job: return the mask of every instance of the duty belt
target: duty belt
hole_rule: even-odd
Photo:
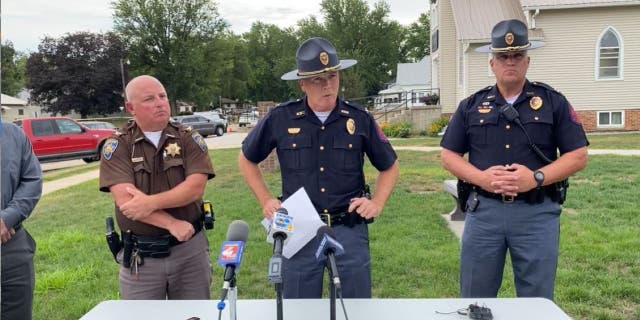
[[[330,227],[336,225],[344,225],[350,227],[352,227],[357,224],[366,223],[372,223],[374,219],[365,219],[356,212],[347,212],[347,208],[337,211],[333,213],[319,213],[321,219],[326,225]]]
[[[545,195],[550,195],[550,192],[552,192],[551,186],[546,186],[541,188],[541,190],[533,189],[527,192],[520,193],[516,196],[509,196],[502,194],[489,192],[481,188],[476,186],[475,191],[480,195],[484,197],[490,198],[502,201],[504,203],[511,203],[522,200],[526,201],[531,202],[532,197],[536,195],[541,192]]]
[[[170,255],[170,248],[176,245],[183,243],[170,234],[158,236],[142,236],[133,234],[133,236],[139,256],[144,257],[163,258]],[[197,222],[192,224],[194,228],[194,236],[203,229],[202,221]]]

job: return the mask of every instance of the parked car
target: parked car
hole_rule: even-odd
[[[253,112],[248,112],[240,114],[239,119],[239,126],[241,127],[245,126],[252,127],[256,125],[258,121],[258,116]]]
[[[92,129],[111,129],[115,130],[116,129],[115,125],[109,122],[103,121],[81,121],[80,123]]]
[[[208,135],[215,134],[218,136],[222,136],[226,130],[226,124],[219,122],[215,122],[203,116],[199,115],[188,115],[184,116],[177,116],[173,118],[174,121],[183,124],[190,126],[193,129],[200,133],[203,137],[207,137]]]
[[[20,125],[31,142],[35,154],[40,162],[47,162],[76,159],[82,159],[87,163],[99,160],[101,155],[101,150],[105,140],[116,131],[113,129],[91,129],[81,124],[70,118],[64,117],[43,117],[39,118],[27,118],[14,121],[19,127]]]
[[[228,126],[228,122],[225,116],[216,111],[204,111],[202,112],[194,112],[194,115],[199,115],[211,120],[215,123],[218,124],[223,125],[225,133]]]

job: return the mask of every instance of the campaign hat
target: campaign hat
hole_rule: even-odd
[[[491,35],[491,44],[480,47],[474,50],[477,52],[486,53],[494,53],[520,51],[536,49],[544,45],[544,43],[540,41],[529,41],[528,37],[529,31],[526,25],[521,21],[517,19],[511,19],[498,22],[493,28]]]
[[[345,69],[355,65],[358,61],[351,59],[343,60],[339,60],[335,47],[332,43],[325,39],[320,37],[314,37],[304,41],[299,47],[296,54],[297,69],[286,73],[280,78],[283,80],[298,80],[313,77],[321,74]]]

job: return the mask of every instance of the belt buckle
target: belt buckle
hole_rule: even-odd
[[[327,213],[321,213],[320,216],[323,217],[326,222],[327,226],[331,227],[331,215]]]
[[[502,202],[505,203],[513,203],[515,201],[515,197],[513,196],[507,196],[503,194],[501,195],[502,197]]]

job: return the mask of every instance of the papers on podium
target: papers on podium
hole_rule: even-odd
[[[324,225],[314,207],[306,191],[302,187],[282,203],[282,207],[286,208],[289,215],[293,217],[294,228],[291,236],[283,248],[283,256],[289,259],[294,255],[315,237],[318,228]],[[261,223],[268,232],[271,220],[264,218]]]

